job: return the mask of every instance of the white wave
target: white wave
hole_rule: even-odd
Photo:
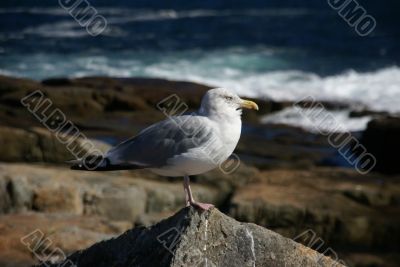
[[[190,18],[211,17],[245,16],[261,16],[265,17],[282,16],[294,16],[305,15],[312,11],[304,9],[254,9],[232,10],[199,9],[178,11],[171,9],[152,10],[122,9],[108,9],[100,8],[99,12],[105,15],[109,14],[114,16],[107,19],[109,23],[114,24],[141,21],[148,21],[171,20]]]
[[[301,8],[266,8],[254,9],[250,8],[238,9],[191,9],[185,10],[163,9],[124,8],[98,6],[94,3],[91,5],[100,13],[104,15],[126,15],[149,14],[160,14],[160,18],[163,18],[165,13],[172,12],[179,16],[181,15],[185,17],[189,16],[191,17],[215,15],[221,14],[222,16],[231,15],[266,16],[296,16],[309,14],[312,10]],[[0,13],[23,13],[36,14],[59,15],[68,15],[65,9],[60,6],[53,7],[16,7],[0,8]]]
[[[155,9],[133,8],[126,8],[104,7],[100,7],[96,9],[103,14],[117,15],[138,14],[162,14],[166,12],[173,12],[178,15],[189,16],[198,17],[196,16],[211,15],[217,15],[219,14],[223,16],[230,15],[238,15],[261,16],[296,16],[305,15],[315,11],[311,9],[299,8],[263,8],[255,9],[251,8],[235,9],[188,9],[184,10],[164,9]]]
[[[337,75],[325,77],[321,77],[315,74],[297,71],[281,72],[275,72],[263,75],[257,77],[245,78],[243,82],[244,86],[237,90],[245,94],[249,91],[243,91],[247,89],[252,90],[251,95],[256,96],[263,96],[278,100],[290,100],[295,101],[310,96],[320,100],[327,100],[353,102],[358,102],[366,105],[373,110],[395,112],[400,112],[400,68],[396,67],[389,67],[373,72],[360,73],[354,71],[350,71]]]
[[[0,8],[0,14],[13,13],[25,13],[29,14],[46,15],[63,16],[67,16],[69,15],[63,8],[59,7],[45,7],[41,8],[37,7],[18,7],[16,8]]]
[[[55,38],[65,37],[66,38],[74,38],[87,36],[88,34],[77,22],[71,19],[72,20],[61,21],[56,23],[42,24],[38,26],[25,28],[23,31],[23,34],[38,35],[42,37]]]
[[[312,11],[305,9],[259,9],[227,10],[203,9],[183,10],[179,11],[172,9],[158,9],[153,10],[147,9],[118,8],[108,7],[96,7],[94,4],[93,7],[97,13],[105,17],[108,26],[102,33],[103,36],[124,36],[128,35],[125,31],[115,25],[132,22],[153,21],[172,20],[192,18],[211,17],[244,16],[295,16],[304,15]],[[5,14],[22,13],[38,15],[50,15],[62,17],[71,17],[69,21],[64,20],[27,28],[22,31],[23,34],[32,34],[47,38],[79,38],[88,36],[84,27],[80,27],[79,22],[74,22],[69,12],[61,7],[42,7],[44,8],[35,7],[0,8],[0,14]],[[7,36],[7,39],[12,37]]]
[[[380,69],[374,72],[368,72],[362,73],[354,71],[348,71],[341,74],[326,77],[322,77],[314,73],[309,73],[297,70],[279,71],[274,71],[259,73],[252,73],[240,71],[236,68],[222,66],[211,60],[206,68],[204,62],[182,61],[178,61],[171,65],[163,63],[146,67],[146,74],[153,76],[158,76],[173,79],[187,80],[216,86],[220,86],[229,88],[244,96],[267,98],[279,101],[285,100],[292,101],[297,101],[309,96],[319,100],[353,102],[363,104],[376,111],[388,111],[393,113],[400,112],[400,68],[396,66]]]
[[[37,26],[25,28],[22,32],[22,34],[37,35],[41,37],[50,38],[74,38],[91,37],[87,31],[85,27],[80,26],[79,22],[74,20],[71,16],[71,20],[65,20],[54,23],[42,24]],[[113,26],[107,26],[101,34],[104,36],[118,37],[128,35],[125,31],[117,27]]]
[[[244,16],[251,16],[255,17],[259,16],[266,17],[273,17],[300,16],[308,14],[313,11],[305,9],[280,8],[276,9],[248,9],[236,10],[226,9],[222,10],[210,9],[197,9],[185,10],[163,9],[144,9],[126,8],[104,7],[98,7],[95,5],[91,5],[100,15],[104,16],[109,24],[119,24],[138,21],[156,21],[180,19],[190,18],[211,17]],[[70,16],[67,9],[66,10],[60,6],[58,7],[28,7],[6,8],[0,8],[0,14],[24,13],[37,15]]]
[[[15,75],[15,73],[11,71],[7,70],[0,69],[0,75],[10,76],[14,76],[18,77],[19,76]]]
[[[130,51],[111,53],[98,56],[101,51],[93,53],[84,52],[67,57],[63,55],[46,53],[29,55],[23,55],[22,59],[17,55],[3,55],[4,62],[23,62],[27,64],[28,68],[16,63],[3,66],[3,71],[40,79],[52,76],[67,76],[100,75],[132,77],[137,76],[163,78],[174,80],[183,80],[197,82],[217,87],[227,87],[241,95],[259,98],[266,98],[278,101],[286,100],[297,101],[306,97],[310,96],[318,100],[335,101],[343,101],[349,103],[358,103],[373,110],[400,113],[400,68],[396,66],[384,68],[371,72],[365,72],[347,71],[340,74],[324,77],[315,74],[298,70],[283,70],[277,71],[272,69],[286,69],[292,65],[280,56],[281,50],[274,48],[261,47],[256,49],[231,48],[218,51],[208,51],[194,50],[165,53],[149,52],[134,52]],[[64,27],[64,34],[74,35],[78,33],[68,31],[71,27],[75,30],[74,21],[70,21],[56,27]],[[49,25],[32,29],[27,32],[45,33]],[[53,65],[53,72],[45,71],[43,63]]]
[[[338,111],[333,111],[320,108],[310,109],[303,109],[296,107],[289,107],[276,113],[267,115],[262,118],[262,123],[271,124],[286,124],[296,126],[315,133],[328,132],[334,132],[361,131],[366,129],[368,123],[371,119],[371,116],[359,117],[349,117],[350,111],[346,110]],[[328,115],[334,120],[327,120]],[[318,117],[314,115],[318,113]]]

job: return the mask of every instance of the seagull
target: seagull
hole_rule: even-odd
[[[115,146],[102,156],[87,157],[72,161],[71,169],[78,170],[105,171],[135,169],[147,169],[161,176],[176,177],[184,177],[183,185],[185,193],[185,206],[192,206],[201,210],[207,210],[215,206],[211,204],[198,202],[194,200],[190,186],[190,176],[204,173],[216,168],[226,161],[233,152],[239,140],[241,133],[241,120],[242,108],[258,110],[257,104],[253,101],[242,99],[235,93],[225,88],[209,89],[203,97],[198,111],[187,115],[171,116],[142,130],[139,134]]]

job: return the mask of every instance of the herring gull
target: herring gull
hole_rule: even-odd
[[[104,171],[134,169],[147,169],[161,176],[178,177],[184,177],[185,202],[187,206],[191,205],[202,210],[207,210],[214,206],[211,204],[196,202],[192,195],[189,176],[204,173],[217,167],[225,161],[233,152],[239,140],[241,132],[241,118],[242,108],[259,110],[257,104],[252,101],[242,99],[236,94],[229,90],[222,88],[210,89],[203,97],[200,109],[195,113],[189,115],[173,116],[154,124],[143,130],[137,135],[110,149],[105,155],[94,161],[87,158],[73,161],[72,169],[83,170]]]

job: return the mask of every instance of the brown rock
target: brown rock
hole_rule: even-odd
[[[25,130],[16,128],[0,126],[0,146],[2,149],[2,153],[0,156],[0,161],[5,161],[12,162],[16,161],[33,162],[40,162],[65,163],[65,161],[73,159],[75,157],[67,147],[71,142],[71,147],[77,147],[72,150],[76,152],[81,151],[78,155],[86,155],[88,147],[83,145],[85,139],[81,138],[77,139],[73,138],[66,144],[61,143],[53,133],[46,129],[36,127]],[[87,140],[93,143],[94,147],[103,151],[108,149],[110,145],[105,145],[104,142]]]
[[[103,188],[101,194],[97,195],[91,197],[92,201],[93,208],[91,213],[97,214],[112,220],[125,220],[133,222],[137,220],[138,216],[145,212],[147,196],[143,188],[137,187],[106,187],[108,188]]]
[[[132,224],[121,222],[112,223],[98,217],[93,217],[59,214],[26,213],[24,214],[13,214],[0,216],[0,266],[12,266],[16,267],[29,266],[42,260],[47,260],[52,254],[54,258],[60,259],[61,253],[67,255],[77,249],[82,249],[94,243],[111,237],[124,231],[129,228]]]
[[[0,145],[2,153],[0,155],[0,161],[35,161],[42,160],[43,157],[42,152],[38,144],[39,140],[38,136],[33,133],[20,129],[8,127],[0,127]]]
[[[362,249],[380,249],[384,247],[395,249],[400,239],[400,216],[398,203],[388,200],[398,198],[400,182],[396,180],[374,174],[362,176],[354,171],[346,170],[314,169],[313,171],[285,170],[262,172],[264,178],[260,181],[249,184],[240,188],[233,196],[231,201],[230,214],[240,220],[253,222],[273,229],[289,237],[294,237],[308,229],[312,229],[326,242],[339,248],[343,246],[350,246]],[[377,199],[370,197],[365,201],[361,201],[350,192],[361,192],[376,192],[373,194],[381,196]]]
[[[55,186],[51,186],[43,188],[38,188],[34,190],[33,205],[33,209],[38,211],[45,212],[54,212],[69,213],[79,215],[83,213],[83,205],[80,193],[77,188],[73,186],[68,186],[59,185]]]
[[[47,212],[65,212],[75,214],[99,215],[114,220],[124,220],[134,222],[145,213],[155,217],[157,213],[174,212],[184,205],[184,194],[181,180],[171,183],[164,179],[160,180],[148,179],[152,175],[148,172],[86,172],[74,171],[60,167],[38,165],[16,164],[0,164],[0,191],[5,193],[0,196],[0,210],[4,213],[19,210],[30,209]],[[200,201],[210,202],[219,205],[222,200],[220,194],[217,189],[193,183],[194,196]]]

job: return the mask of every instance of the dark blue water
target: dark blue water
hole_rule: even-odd
[[[257,1],[208,0],[204,1],[116,1],[87,1],[106,19],[108,26],[101,35],[93,37],[54,1],[1,1],[0,6],[0,73],[37,79],[59,76],[103,75],[128,77],[145,76],[197,81],[219,86],[229,86],[240,93],[278,98],[297,98],[305,93],[312,94],[325,98],[336,98],[355,99],[381,109],[389,105],[393,111],[399,102],[392,103],[393,99],[400,99],[400,88],[396,87],[398,80],[391,79],[400,73],[398,66],[400,62],[399,1],[358,1],[376,21],[378,25],[370,35],[362,38],[325,1]],[[374,101],[388,95],[387,101],[374,106]],[[353,85],[343,92],[343,83]]]

